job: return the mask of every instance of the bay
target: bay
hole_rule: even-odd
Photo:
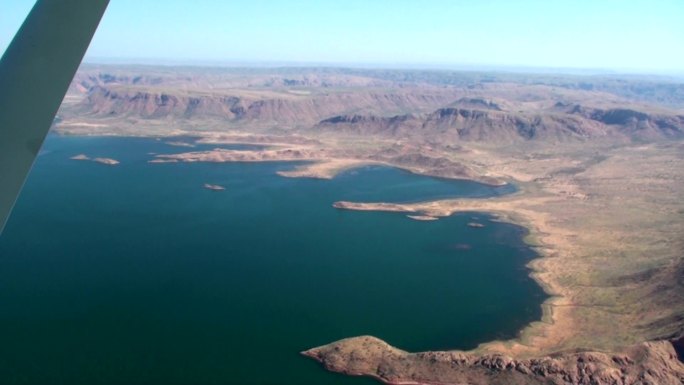
[[[297,166],[291,163],[194,163],[150,164],[154,154],[189,151],[152,138],[48,137],[0,241],[0,382],[7,384],[368,384],[375,381],[328,373],[316,363],[299,355],[300,351],[346,337],[370,334],[406,350],[468,349],[491,339],[513,337],[528,323],[541,317],[540,304],[546,297],[525,266],[537,254],[522,242],[526,229],[494,221],[485,213],[466,213],[428,222],[414,221],[399,213],[341,211],[331,206],[337,200],[402,202],[454,197],[487,197],[511,193],[514,188],[426,177],[387,167],[366,167],[348,171],[331,180],[284,178],[275,173]],[[115,166],[68,159],[82,152],[92,157],[110,157],[122,162]],[[207,183],[225,186],[226,190],[214,191],[202,187]],[[467,226],[470,221],[486,225],[478,228]],[[210,149],[218,145],[204,145],[195,149]]]

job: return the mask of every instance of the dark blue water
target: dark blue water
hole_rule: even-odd
[[[483,213],[462,214],[430,222],[413,221],[398,213],[341,211],[330,206],[336,200],[404,201],[449,196],[485,197],[504,193],[511,187],[495,188],[471,182],[428,178],[389,168],[372,167],[349,171],[332,180],[281,178],[274,173],[294,167],[286,163],[196,163],[150,164],[151,154],[189,151],[151,139],[49,137],[0,241],[0,384],[361,384],[373,381],[330,374],[297,352],[346,337],[370,333],[406,350],[470,348],[490,339],[512,337],[528,322],[539,319],[544,293],[529,277],[525,264],[536,255],[522,243],[524,228],[492,221]],[[116,166],[68,159],[80,153],[95,157],[112,157],[122,162]],[[224,192],[203,189],[205,182],[225,186]],[[485,228],[468,227],[474,216]]]

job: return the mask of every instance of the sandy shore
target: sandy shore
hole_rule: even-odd
[[[149,163],[204,162],[292,162],[296,161],[307,162],[290,171],[282,171],[277,174],[286,177],[303,177],[325,179],[330,179],[341,172],[351,169],[371,165],[381,165],[399,168],[416,174],[451,179],[466,179],[490,185],[499,186],[507,184],[503,179],[481,173],[476,172],[460,163],[441,162],[439,166],[431,164],[435,159],[427,157],[416,157],[411,161],[401,160],[405,158],[388,158],[366,151],[341,150],[333,145],[322,146],[317,142],[312,144],[302,139],[303,144],[282,143],[265,141],[269,147],[258,150],[233,150],[218,148],[206,151],[196,151],[174,154],[157,154]],[[221,140],[214,138],[205,142],[228,144],[226,137]],[[247,142],[231,142],[234,144]],[[255,145],[259,142],[250,142]]]
[[[286,177],[303,177],[325,179],[332,179],[338,174],[346,170],[357,168],[369,165],[380,165],[383,163],[366,160],[351,159],[337,158],[339,159],[321,160],[317,161],[314,163],[298,166],[295,170],[278,172],[278,175]]]
[[[408,218],[420,221],[434,221],[440,219],[432,216],[420,215],[407,215]]]

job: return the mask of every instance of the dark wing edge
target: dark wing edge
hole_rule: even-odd
[[[0,229],[1,233],[35,159],[50,128],[61,103],[107,7],[109,0],[38,0],[32,9],[0,60]]]

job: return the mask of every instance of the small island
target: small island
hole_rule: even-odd
[[[209,184],[207,183],[203,185],[204,188],[215,191],[221,191],[225,190],[225,187],[223,186],[218,185],[214,184]]]
[[[107,165],[117,165],[120,163],[118,160],[110,158],[106,158],[102,157],[92,158],[84,154],[77,154],[79,155],[72,156],[70,159],[74,160],[89,161],[95,162]]]
[[[171,146],[180,147],[189,147],[191,148],[196,146],[194,144],[180,141],[167,141],[163,143]]]
[[[73,156],[69,159],[76,160],[91,160],[87,155],[83,154],[80,154],[78,155]]]
[[[108,165],[116,165],[120,163],[119,161],[111,158],[93,158],[95,159],[91,159],[95,162]]]

